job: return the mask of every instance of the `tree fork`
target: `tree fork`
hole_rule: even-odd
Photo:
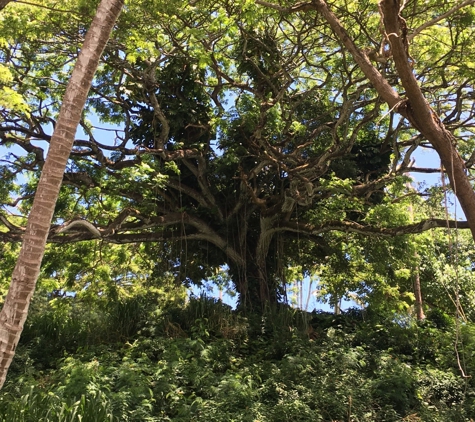
[[[365,75],[388,105],[404,117],[432,144],[439,155],[448,175],[451,186],[467,218],[472,235],[475,241],[475,194],[466,173],[465,163],[456,149],[455,144],[455,137],[447,130],[438,116],[431,108],[422,93],[414,75],[408,52],[407,34],[404,27],[405,22],[400,15],[398,0],[381,0],[380,6],[386,31],[391,47],[395,64],[403,86],[406,90],[407,99],[402,99],[380,72],[373,65],[365,53],[357,47],[336,16],[329,9],[325,1],[321,0],[314,0],[313,5],[327,21],[335,33],[350,53]]]
[[[472,234],[475,240],[475,194],[468,178],[464,161],[456,149],[456,139],[452,133],[447,130],[439,117],[427,102],[414,75],[408,49],[408,44],[405,23],[399,12],[399,2],[395,0],[383,0],[380,4],[383,16],[383,21],[391,47],[395,64],[408,98],[402,105],[406,110],[406,117],[431,143],[439,155],[448,177],[452,188],[467,218]]]

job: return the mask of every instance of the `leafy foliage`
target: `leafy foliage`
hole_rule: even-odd
[[[424,219],[442,216],[438,194],[431,190],[432,211],[423,211],[423,201],[411,201],[412,190],[406,185],[414,153],[429,144],[382,103],[379,95],[362,75],[360,68],[336,40],[332,29],[311,6],[286,11],[287,1],[273,8],[246,1],[217,3],[205,0],[193,4],[142,0],[126,6],[98,70],[64,180],[49,241],[62,247],[70,260],[75,253],[86,256],[85,247],[68,245],[100,238],[103,244],[153,243],[143,250],[158,274],[169,272],[184,285],[199,284],[225,266],[243,307],[261,308],[285,299],[289,268],[301,267],[301,276],[321,273],[328,292],[339,298],[362,288],[396,297],[414,265],[384,264],[384,248],[389,248],[394,256],[402,256],[405,241],[363,240],[357,236],[388,236],[422,230]],[[14,90],[16,100],[0,105],[0,144],[11,151],[1,166],[2,239],[6,242],[19,242],[64,90],[83,35],[94,6],[72,0],[60,6],[44,1],[38,6],[12,4],[2,12],[0,23],[0,90]],[[473,150],[470,120],[473,113],[471,90],[472,78],[456,55],[468,56],[471,49],[470,13],[463,8],[447,15],[447,5],[430,2],[404,9],[407,26],[414,29],[411,48],[415,70],[431,104],[459,138],[459,150],[469,162]],[[336,2],[335,6],[352,39],[370,56],[387,47],[381,36],[376,6],[370,2]],[[387,61],[376,61],[379,71],[399,90],[395,67],[389,55]],[[68,269],[69,286],[80,278],[89,283],[80,273],[86,259]],[[63,267],[49,255],[46,264],[49,274],[66,272]],[[99,264],[94,273],[104,272],[100,278],[112,280],[117,276]],[[447,16],[425,26],[427,16]],[[408,219],[407,206],[418,208],[413,219]],[[344,281],[344,271],[360,275]]]
[[[49,313],[33,314],[27,334],[22,340],[10,379],[0,398],[0,409],[5,421],[29,421],[45,419],[55,421],[125,421],[192,420],[283,421],[348,420],[375,421],[422,420],[426,421],[465,420],[473,416],[472,378],[461,378],[453,358],[453,332],[438,328],[430,321],[405,325],[377,313],[352,310],[339,316],[323,313],[305,313],[284,306],[269,310],[266,314],[245,316],[210,298],[191,299],[185,306],[170,303],[157,307],[155,299],[138,296],[118,304],[114,313],[104,308],[95,320],[85,316],[77,327],[66,323],[59,325],[54,321],[71,319],[77,312],[72,308],[68,317],[63,308],[53,305]],[[467,369],[472,368],[473,342],[469,334],[474,328],[467,324],[461,332],[468,336],[463,346]],[[122,321],[138,321],[133,328],[118,323],[117,311],[123,315]],[[93,331],[94,337],[78,334]],[[34,339],[45,339],[43,344]]]

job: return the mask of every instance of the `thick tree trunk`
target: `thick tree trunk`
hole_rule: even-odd
[[[66,90],[56,127],[50,143],[48,155],[44,165],[28,221],[19,257],[12,276],[11,284],[0,315],[0,389],[4,384],[8,369],[11,363],[26,319],[31,298],[34,292],[56,203],[61,185],[64,171],[72,148],[76,131],[99,60],[123,5],[123,0],[102,0],[90,28],[87,33],[84,43]]]
[[[246,309],[258,312],[264,310],[267,306],[271,306],[277,303],[279,299],[279,295],[278,286],[276,281],[274,272],[270,271],[266,263],[261,261],[257,260],[255,256],[248,254],[245,265],[241,266],[234,263],[230,263],[230,274],[236,289],[239,295],[239,308]]]

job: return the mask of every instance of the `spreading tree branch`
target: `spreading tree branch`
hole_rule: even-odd
[[[415,234],[421,233],[431,229],[440,228],[465,229],[469,229],[470,227],[467,221],[461,221],[438,219],[434,218],[403,226],[393,227],[376,227],[364,225],[355,222],[347,221],[339,221],[327,222],[320,225],[315,225],[293,222],[289,222],[273,230],[280,232],[286,231],[291,232],[297,232],[302,235],[316,236],[326,232],[335,231],[351,233],[355,233],[366,236],[373,237],[393,237],[402,235]]]
[[[465,7],[470,5],[475,4],[475,0],[467,0],[455,5],[446,12],[428,21],[421,25],[417,28],[407,37],[409,42],[413,42],[411,41],[424,30],[432,26],[455,13],[457,11]]]

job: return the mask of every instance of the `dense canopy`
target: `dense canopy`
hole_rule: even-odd
[[[238,1],[213,1],[179,2],[143,1],[127,4],[108,44],[96,76],[64,178],[48,242],[56,244],[49,253],[84,247],[78,242],[93,241],[90,245],[139,244],[157,273],[171,272],[179,283],[198,283],[226,267],[243,304],[273,302],[283,297],[293,267],[300,266],[303,274],[313,274],[323,267],[338,272],[352,260],[375,266],[378,259],[368,245],[352,249],[352,243],[368,243],[377,248],[401,248],[408,238],[399,236],[447,225],[435,191],[413,191],[408,173],[441,171],[437,162],[432,169],[418,168],[413,158],[422,150],[433,147],[400,106],[388,105],[385,93],[378,90],[318,2],[296,4]],[[2,165],[2,238],[6,245],[20,240],[69,74],[95,5],[70,1],[54,7],[45,2],[36,5],[13,3],[1,12],[1,43],[2,101],[0,134],[5,156]],[[474,13],[470,3],[413,2],[401,4],[402,33],[410,67],[429,106],[452,135],[469,174],[473,160],[473,25]],[[383,22],[384,12],[373,2],[335,2],[324,9],[334,13],[361,55],[369,59],[381,78],[404,99],[406,87]],[[66,272],[71,283],[83,278],[71,262],[45,262],[50,276]],[[414,218],[406,211],[410,205],[417,208]],[[119,249],[128,256],[136,246]],[[388,263],[383,277],[387,277],[393,264]],[[60,291],[73,287],[59,284]]]

